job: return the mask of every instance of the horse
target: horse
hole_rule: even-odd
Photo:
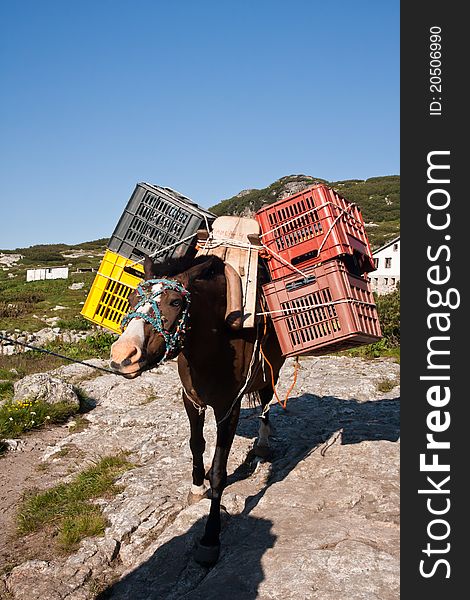
[[[173,259],[157,264],[146,256],[144,263],[144,280],[129,297],[130,311],[123,320],[124,331],[111,348],[111,367],[117,373],[131,379],[167,360],[177,357],[178,371],[182,386],[182,397],[190,427],[190,447],[192,455],[192,483],[188,498],[189,504],[210,497],[210,509],[203,536],[196,544],[194,558],[200,565],[211,566],[217,562],[220,553],[221,509],[221,497],[227,482],[227,461],[239,419],[242,396],[255,394],[262,407],[258,438],[253,450],[254,454],[265,458],[269,453],[269,407],[284,359],[271,320],[266,316],[251,328],[243,328],[241,285],[240,277],[233,267],[215,255]],[[205,443],[203,432],[205,411],[208,406],[213,409],[217,426],[216,448],[210,469],[205,473],[203,458]],[[210,481],[210,489],[206,488],[205,479]]]

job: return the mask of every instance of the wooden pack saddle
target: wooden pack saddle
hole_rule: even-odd
[[[224,216],[216,218],[213,223],[211,232],[198,231],[198,256],[212,254],[218,256],[233,267],[239,274],[242,282],[243,302],[244,328],[254,327],[255,322],[257,287],[259,251],[260,244],[259,240],[260,230],[258,222],[254,219],[236,216]]]

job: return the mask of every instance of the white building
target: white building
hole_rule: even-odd
[[[369,274],[372,290],[380,295],[389,293],[395,290],[400,279],[400,237],[397,237],[372,253],[374,260],[376,270]]]
[[[68,267],[52,267],[50,268],[46,268],[28,269],[26,273],[26,282],[33,281],[51,279],[68,279],[69,271]]]

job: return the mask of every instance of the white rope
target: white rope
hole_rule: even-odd
[[[326,233],[317,251],[319,255],[327,238],[333,229],[339,219],[343,217],[344,215],[343,213],[347,212],[349,215],[349,212],[350,208],[354,205],[351,205],[347,211],[344,211],[337,216]]]
[[[158,250],[150,255],[149,254],[149,258],[155,258],[157,255],[167,251],[168,250],[176,246],[181,244],[197,235],[197,232],[194,233],[172,244]],[[128,267],[132,267],[136,265],[137,264],[142,263],[145,259],[145,257],[142,257],[142,258],[136,261],[131,263]]]
[[[260,250],[265,249],[278,260],[296,272],[306,278],[306,274],[267,246],[263,243],[260,245],[253,244],[249,242],[245,242],[237,240],[233,240],[228,238],[221,238],[209,237],[205,242],[203,250],[211,250],[223,246],[246,249],[249,250]]]
[[[287,266],[298,273],[305,278],[307,277],[307,274],[296,267],[291,263],[278,254],[270,248],[267,246],[263,244],[263,247],[278,260],[284,264],[286,266]]]
[[[198,412],[199,416],[200,415],[206,410],[207,406],[205,405],[201,406],[196,402],[193,399],[189,394],[184,387],[183,385],[182,388],[184,394],[190,401]]]
[[[351,209],[356,206],[356,203],[350,203],[347,209],[344,209],[335,203],[330,201],[315,207],[298,215],[287,221],[267,231],[262,233],[260,237],[263,237],[301,219],[305,216],[312,213],[317,211],[331,204],[334,207],[343,213],[345,213],[361,225],[363,224],[353,215],[349,214]]]
[[[202,250],[208,249],[212,249],[217,248],[221,246],[227,246],[237,248],[241,248],[251,250],[261,250],[265,245],[257,245],[250,242],[245,242],[228,238],[216,238],[210,235],[207,240],[205,240]]]
[[[252,356],[244,385],[239,392],[232,404],[230,408],[227,412],[224,417],[217,422],[217,426],[224,422],[230,415],[234,407],[238,401],[243,395],[250,382],[252,373],[252,369],[256,358],[256,353],[259,341],[259,339],[257,338],[254,346]]]
[[[339,219],[344,217],[345,214],[357,221],[354,216],[350,214],[350,210],[356,205],[352,203],[345,209],[332,202],[328,202],[303,213],[284,223],[268,231],[261,234],[260,238],[268,234],[273,232],[301,219],[306,215],[316,211],[330,204],[340,211],[340,214],[336,217],[326,233],[317,251],[317,256],[319,255],[329,235],[335,226]],[[261,242],[264,248],[278,260],[304,277],[307,277],[306,273],[302,271],[278,254],[268,246],[262,242]],[[312,224],[301,224],[304,229]],[[292,232],[286,232],[287,235]]]
[[[259,341],[257,337],[254,345],[251,359],[245,382],[243,386],[232,403],[229,409],[222,419],[217,422],[217,426],[223,423],[230,415],[235,405],[245,392],[251,380],[253,366],[255,362],[256,358],[256,353]],[[200,414],[206,410],[206,405],[202,406],[196,403],[191,396],[187,391],[183,385],[182,390],[185,395],[191,402],[195,408],[198,412]]]
[[[256,313],[257,316],[268,315],[279,313],[296,313],[312,311],[313,309],[331,306],[342,303],[351,303],[371,306],[372,307],[376,306],[374,303],[366,302],[354,299],[340,299],[340,300],[317,304],[313,304],[308,306],[302,307],[287,308],[283,309],[262,312]]]

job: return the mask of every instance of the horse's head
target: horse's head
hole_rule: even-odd
[[[194,265],[180,273],[166,276],[158,275],[159,267],[147,258],[144,264],[145,280],[129,296],[130,311],[123,320],[124,330],[120,337],[111,347],[111,367],[117,372],[127,377],[132,378],[168,359],[175,357],[183,347],[188,320],[191,298],[190,288],[194,281],[205,276],[211,270],[218,259],[211,257]],[[230,308],[233,328],[233,302]]]

